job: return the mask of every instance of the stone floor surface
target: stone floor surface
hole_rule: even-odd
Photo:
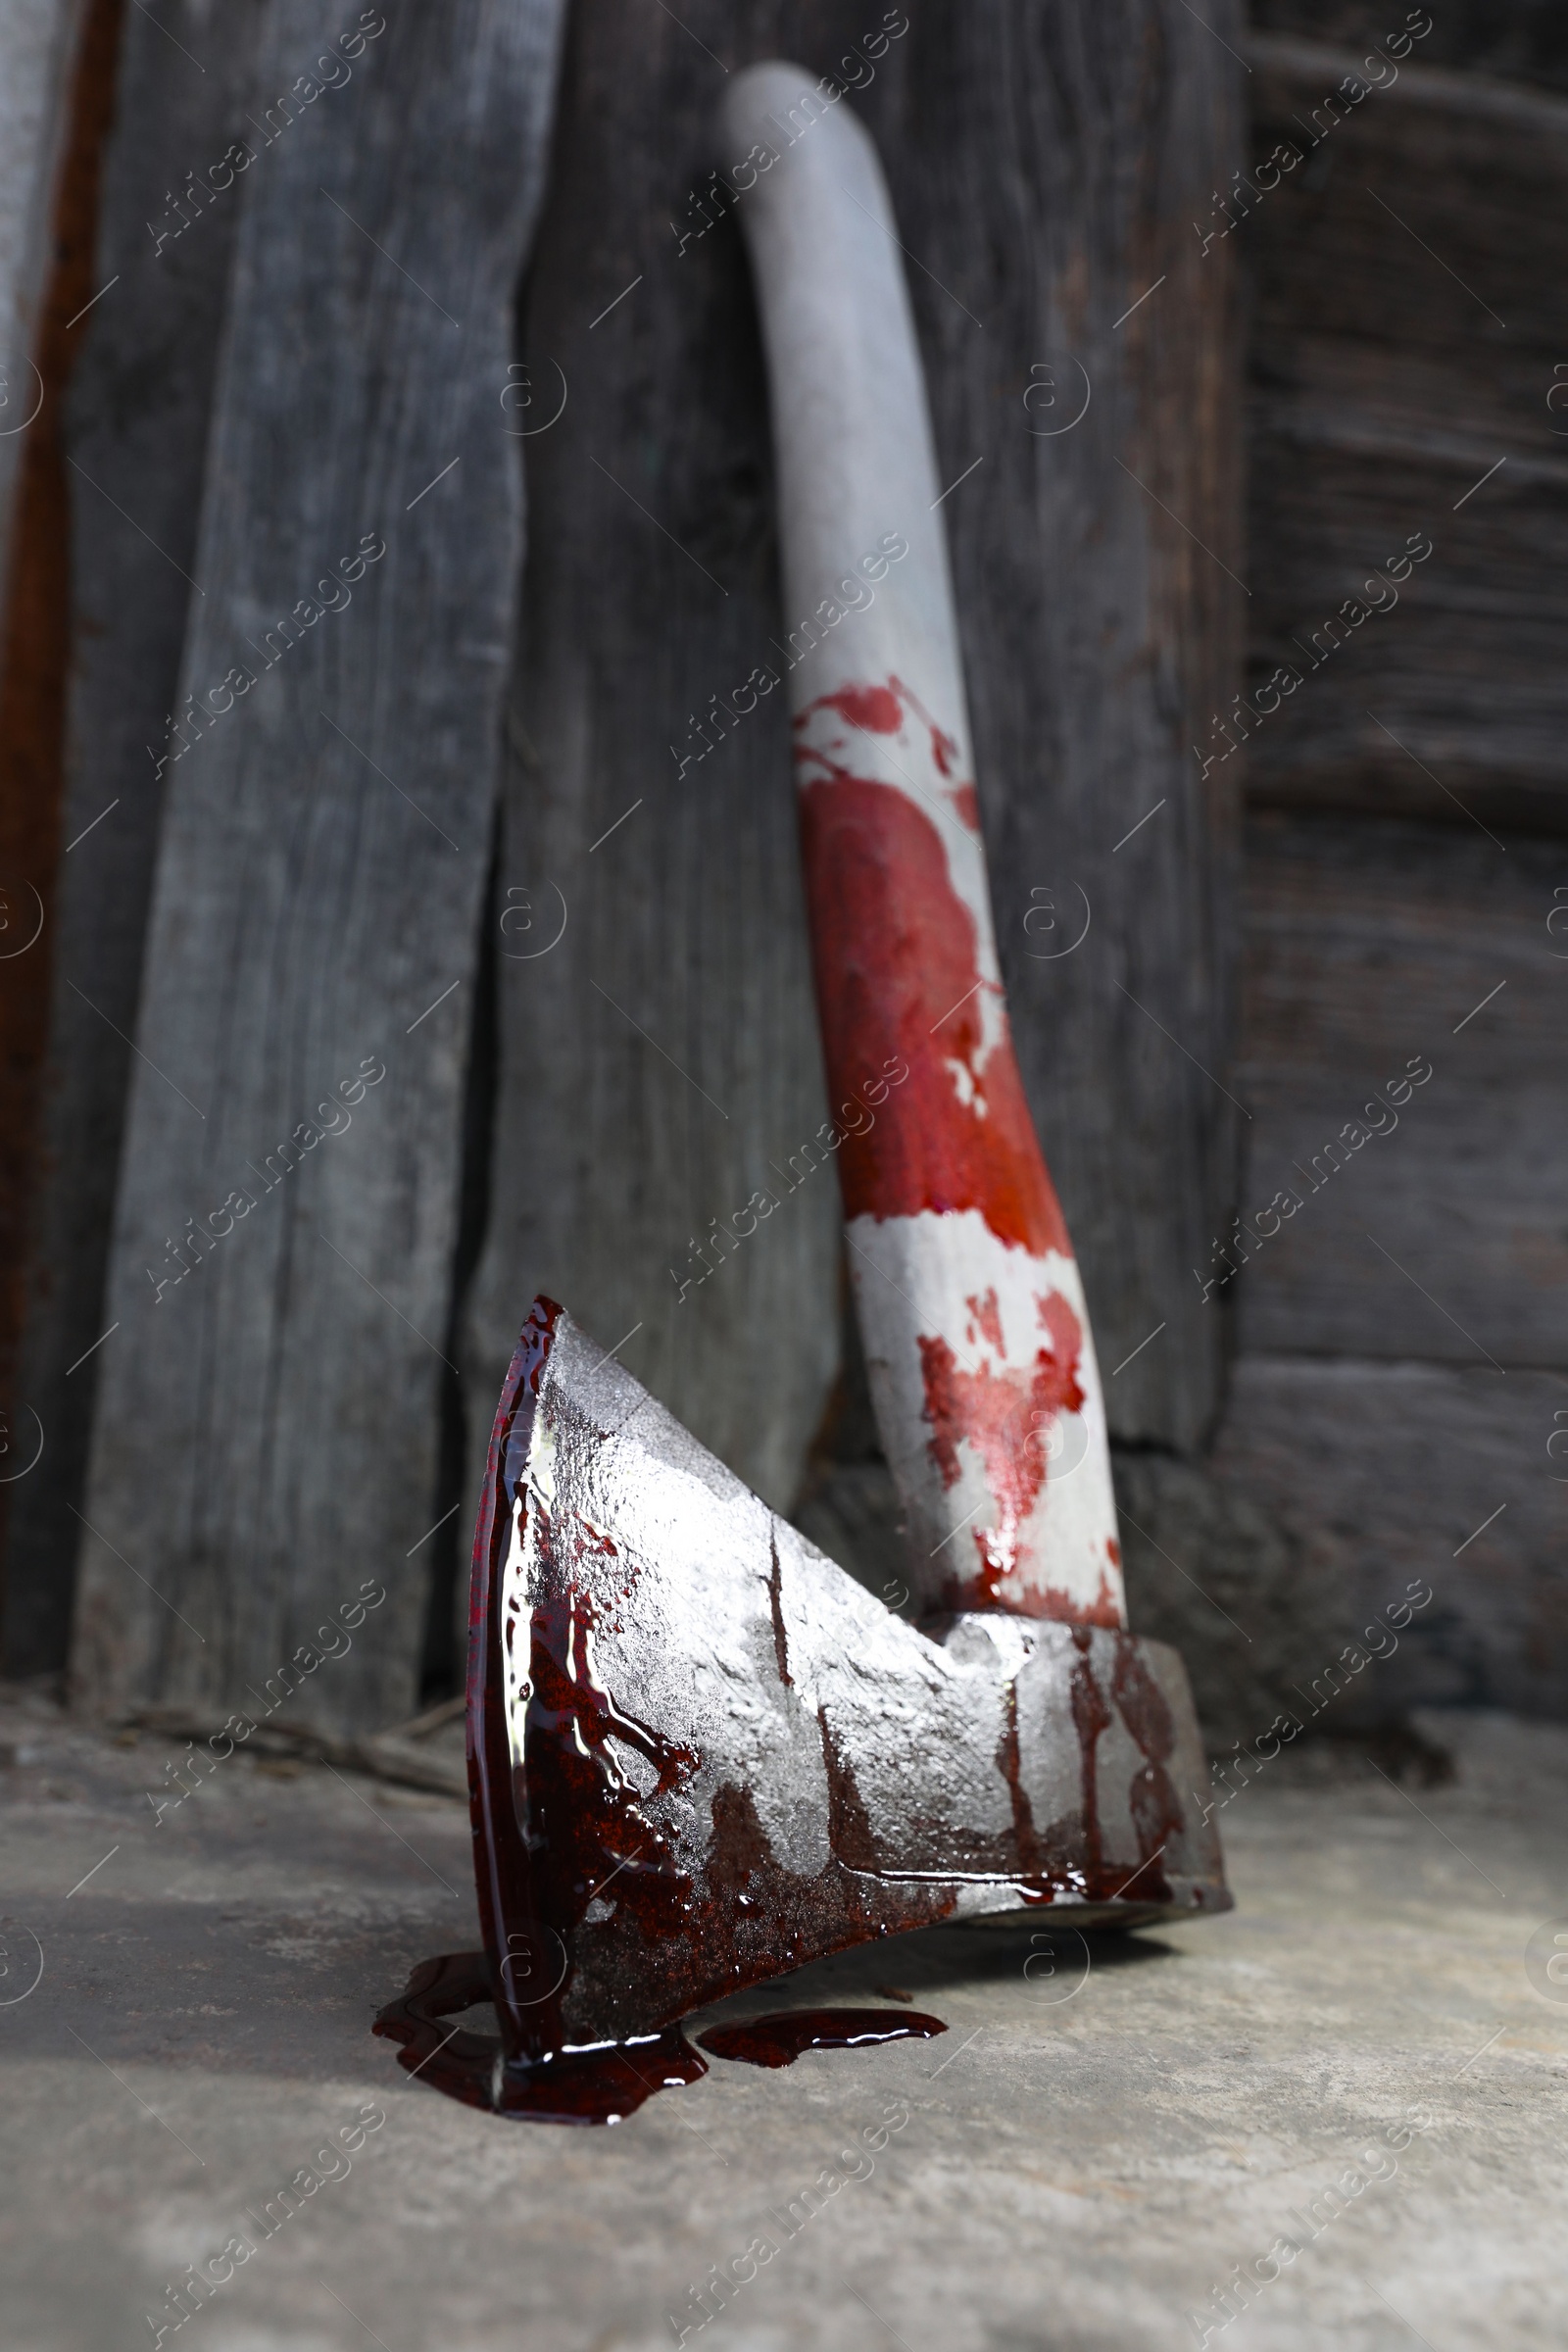
[[[717,2352],[1154,2352],[1223,2340],[1227,2352],[1459,2352],[1568,2341],[1568,1730],[1475,1714],[1420,1718],[1459,1766],[1452,1786],[1396,1785],[1355,1751],[1287,1748],[1220,1815],[1237,1909],[1229,1917],[1087,1945],[1031,1918],[1001,1930],[934,1930],[815,1967],[724,2012],[907,1993],[949,2025],[943,2039],[806,2057],[784,2073],[722,2062],[611,2131],[504,2124],[408,2080],[368,2022],[419,1958],[477,1941],[465,1808],[446,1796],[239,1751],[160,1819],[180,1740],[73,1729],[34,1695],[0,1700],[0,2274],[4,2352],[139,2352],[159,2341],[191,2352],[649,2352],[684,2341]],[[192,2266],[234,2273],[176,2329],[169,2294]]]

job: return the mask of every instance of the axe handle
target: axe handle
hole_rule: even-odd
[[[915,1602],[928,1611],[987,1607],[1113,1627],[1126,1623],[1103,1404],[1081,1283],[1013,1055],[995,943],[949,566],[921,367],[888,195],[869,135],[798,68],[771,63],[736,75],[724,98],[723,123],[756,281],[768,365],[778,479],[791,701],[808,903],[852,1275],[879,1428],[906,1519]]]

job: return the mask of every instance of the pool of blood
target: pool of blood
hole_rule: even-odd
[[[614,2125],[661,2089],[697,2081],[708,2072],[706,2061],[684,2038],[678,2027],[619,2044],[577,2051],[568,2048],[536,2063],[505,2062],[499,2037],[444,2026],[446,2018],[493,1999],[490,1966],[483,1951],[445,1955],[419,1964],[403,1995],[377,2014],[372,2032],[401,2044],[399,2062],[406,2070],[466,2104],[520,2120],[570,2125]]]
[[[920,2012],[850,2007],[774,2013],[734,2025],[711,2028],[697,2035],[701,2047],[721,2058],[773,2068],[785,2067],[806,2051],[861,2047],[906,2038],[929,2038],[948,2031],[944,2021]]]
[[[399,2062],[407,2071],[466,2104],[520,2120],[570,2125],[614,2125],[660,2090],[696,2082],[709,2071],[705,2059],[676,2027],[620,2044],[562,2052],[533,2064],[504,2061],[499,2037],[446,2025],[446,2019],[493,1999],[490,1965],[483,1951],[439,1956],[418,1965],[402,1996],[381,2009],[372,2032],[400,2044]],[[865,2047],[904,2038],[928,2038],[948,2031],[943,2021],[924,2013],[858,2008],[786,2011],[701,2034],[700,2045],[716,2056],[773,2068],[789,2065],[805,2051]]]

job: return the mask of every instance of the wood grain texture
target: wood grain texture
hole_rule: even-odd
[[[1242,1241],[1249,1260],[1229,1288],[1243,1349],[1568,1369],[1568,1229],[1560,1174],[1565,1147],[1564,1040],[1568,1033],[1568,855],[1559,843],[1391,821],[1274,817],[1248,827],[1244,1016],[1237,1080],[1250,1109],[1242,1213],[1249,1236],[1282,1188],[1298,1201],[1274,1234]],[[1375,1093],[1414,1057],[1431,1065],[1429,1080],[1380,1109]]]
[[[523,441],[532,517],[496,910],[500,1054],[489,1234],[468,1318],[470,1453],[481,1459],[494,1398],[532,1292],[545,1288],[716,1451],[775,1506],[788,1505],[834,1369],[839,1203],[833,1175],[819,1170],[787,1195],[779,1174],[825,1118],[780,692],[708,754],[692,717],[741,686],[779,635],[765,387],[739,241],[729,229],[680,252],[667,223],[710,167],[713,105],[723,76],[697,41],[734,52],[719,11],[680,12],[695,35],[632,6],[577,13],[568,41],[550,202],[542,223],[520,343],[532,391],[515,426],[546,421],[568,386],[561,420]],[[783,1197],[777,1212],[710,1260],[693,1252],[762,1188]]]
[[[100,170],[114,99],[121,0],[90,0],[61,108],[62,155],[55,193],[50,273],[30,349],[34,379],[14,377],[1,416],[13,417],[19,464],[0,642],[0,733],[6,789],[0,795],[0,1561],[4,1555],[9,1502],[39,1464],[40,1419],[17,1408],[16,1382],[26,1293],[26,1259],[39,1163],[39,1111],[48,1044],[55,875],[62,844],[65,717],[71,658],[70,483],[64,423],[67,391],[80,345],[79,324],[98,288],[95,251]]]
[[[1416,1578],[1431,1584],[1434,1601],[1412,1621],[1397,1654],[1352,1678],[1358,1703],[1376,1687],[1380,1706],[1478,1703],[1559,1717],[1568,1701],[1568,1580],[1563,1570],[1568,1466],[1568,1376],[1431,1365],[1243,1355],[1236,1364],[1231,1410],[1215,1458],[1222,1475],[1286,1530],[1298,1550],[1302,1578],[1352,1599],[1348,1638]],[[1326,1667],[1337,1654],[1342,1634],[1321,1657]]]
[[[1284,144],[1299,157],[1234,231],[1252,284],[1249,673],[1252,695],[1283,666],[1300,679],[1275,711],[1250,723],[1248,789],[1253,801],[1394,813],[1560,832],[1568,827],[1568,691],[1559,653],[1567,614],[1560,555],[1568,519],[1568,388],[1563,375],[1556,232],[1568,194],[1568,107],[1560,98],[1422,65],[1423,43],[1386,89],[1355,82],[1359,54],[1281,37],[1251,43],[1254,169]],[[1419,532],[1435,551],[1398,588],[1398,605],[1366,617],[1367,582]],[[1330,94],[1358,85],[1364,94],[1335,122]],[[1200,744],[1225,759],[1227,739],[1211,730]]]
[[[921,106],[972,116],[961,175],[946,186],[929,168],[924,135],[908,153],[904,187],[924,186],[915,252],[987,321],[981,337],[927,284],[922,299],[952,365],[935,368],[937,435],[956,476],[983,444],[988,464],[952,498],[950,517],[1001,950],[1026,1087],[1084,1271],[1114,1438],[1193,1447],[1218,1405],[1221,1356],[1179,1275],[1183,1243],[1206,1231],[1234,1181],[1235,1113],[1223,1079],[1231,1047],[1234,848],[1231,800],[1216,773],[1200,791],[1190,753],[1195,717],[1224,698],[1241,652],[1239,324],[1226,254],[1201,255],[1186,224],[1200,197],[1228,178],[1242,127],[1236,11],[1142,6],[1014,13],[1004,25],[955,19]],[[1090,409],[1070,433],[1034,438],[1057,414],[1022,404],[1032,368],[1075,357],[1094,385]],[[1081,948],[1061,956],[1076,889],[1094,916]]]
[[[74,331],[85,342],[73,378],[68,417],[72,657],[64,795],[50,906],[51,1006],[25,1331],[16,1394],[24,1421],[35,1413],[46,1438],[38,1467],[14,1489],[5,1579],[4,1657],[14,1673],[52,1671],[65,1663],[98,1359],[70,1371],[111,1319],[101,1308],[163,789],[154,769],[175,695],[190,591],[213,382],[240,199],[237,187],[180,229],[170,200],[190,171],[215,165],[246,129],[263,12],[251,5],[233,12],[221,40],[204,40],[211,12],[188,0],[159,17],[125,9],[114,126],[104,151],[95,287],[109,288]]]
[[[317,9],[275,0],[265,22],[252,102],[258,153],[247,169],[220,367],[180,692],[210,698],[231,670],[256,681],[215,713],[169,771],[110,1270],[93,1447],[73,1666],[83,1698],[236,1703],[315,1639],[318,1624],[368,1582],[389,1597],[351,1648],[292,1707],[353,1729],[407,1715],[415,1693],[425,1582],[419,1543],[434,1515],[438,1386],[449,1304],[473,960],[489,851],[501,690],[521,545],[520,481],[503,412],[512,302],[542,179],[560,13],[550,0],[477,0],[383,24],[344,78],[325,66]],[[200,1216],[210,1239],[183,1279],[172,1250]],[[300,112],[285,122],[276,97],[298,86]]]
[[[1568,91],[1568,21],[1554,0],[1450,0],[1439,10],[1387,7],[1379,0],[1255,0],[1249,17],[1256,30],[1307,37],[1364,53],[1369,46],[1383,43],[1412,17],[1429,19],[1432,27],[1418,45],[1422,62]]]
[[[525,355],[545,416],[567,376],[565,415],[526,447],[533,525],[500,884],[520,910],[501,948],[499,1082],[490,1236],[467,1314],[472,1454],[531,1289],[553,1289],[674,1411],[774,1503],[791,1501],[837,1360],[837,1197],[825,1173],[803,1184],[707,1280],[689,1248],[778,1177],[826,1115],[807,965],[783,693],[764,699],[705,757],[692,720],[733,695],[803,616],[779,611],[763,376],[737,223],[691,202],[718,162],[712,122],[725,71],[775,54],[826,72],[881,20],[850,5],[758,7],[744,23],[708,0],[660,24],[627,4],[578,14],[569,46],[552,193],[525,318]],[[912,18],[848,98],[876,136],[899,218],[946,482],[978,466],[946,502],[1001,945],[1025,1082],[1073,1233],[1107,1373],[1163,1321],[1167,1331],[1107,1387],[1118,1431],[1191,1446],[1213,1410],[1219,1373],[1211,1321],[1194,1312],[1188,1267],[1232,1189],[1229,1104],[1217,1082],[1228,1046],[1229,787],[1200,791],[1190,737],[1239,662],[1237,354],[1229,262],[1188,249],[1186,217],[1239,149],[1238,68],[1180,6],[992,6]]]
[[[16,484],[26,451],[27,418],[34,415],[39,386],[34,370],[44,299],[54,266],[53,243],[59,181],[71,129],[71,88],[86,0],[13,0],[0,21],[0,577],[6,573],[11,549]]]

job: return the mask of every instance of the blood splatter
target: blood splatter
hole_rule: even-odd
[[[959,749],[956,739],[939,725],[911,689],[895,674],[885,684],[848,685],[820,698],[797,714],[793,722],[797,729],[804,727],[814,710],[831,707],[853,726],[877,734],[897,734],[903,729],[906,708],[929,731],[931,760],[944,780],[953,775]],[[972,782],[957,787],[957,793],[974,794]]]
[[[1002,1585],[1018,1570],[1020,1535],[1047,1480],[1047,1458],[1041,1436],[1060,1412],[1080,1411],[1085,1399],[1079,1377],[1083,1330],[1068,1302],[1057,1295],[1049,1303],[1053,1350],[1040,1349],[1031,1368],[963,1370],[946,1339],[919,1336],[929,1450],[946,1490],[956,1485],[962,1471],[957,1448],[965,1440],[982,1457],[987,1488],[997,1511],[996,1523],[973,1531],[981,1567],[973,1580],[955,1572],[941,1603],[951,1608],[1003,1606]]]
[[[863,1082],[867,1066],[891,1072],[904,1062],[897,1113],[844,1139],[838,1161],[846,1214],[883,1218],[977,1208],[1002,1242],[1036,1254],[1071,1252],[1064,1223],[1030,1117],[997,982],[980,978],[976,920],[954,888],[943,843],[933,822],[902,789],[857,775],[816,749],[799,745],[796,757],[818,769],[800,793],[803,847],[812,919],[814,968],[829,1082],[835,1099]]]
[[[1005,1354],[996,1289],[992,1287],[982,1294],[968,1297],[965,1302],[982,1336],[999,1354]]]
[[[1080,1746],[1083,1798],[1083,1821],[1086,1874],[1093,1877],[1102,1872],[1103,1863],[1098,1786],[1098,1740],[1113,1719],[1091,1664],[1092,1640],[1086,1629],[1074,1628],[1073,1641],[1080,1653],[1073,1666],[1071,1684],[1071,1709]]]
[[[1123,1719],[1147,1760],[1129,1784],[1129,1805],[1147,1869],[1164,1852],[1170,1840],[1182,1831],[1182,1807],[1165,1767],[1175,1744],[1175,1728],[1168,1703],[1134,1645],[1119,1644],[1111,1690]]]
[[[880,1868],[880,1857],[873,1828],[851,1764],[829,1725],[824,1707],[817,1708],[828,1792],[829,1841],[834,1855],[850,1869],[873,1874]]]
[[[860,686],[850,685],[824,698],[811,708],[832,707],[852,725],[873,733],[888,734],[898,732],[903,722],[903,712],[897,693],[888,687],[878,685]]]
[[[647,1814],[636,1788],[615,1761],[612,1740],[642,1755],[657,1771],[656,1796],[686,1787],[701,1763],[697,1751],[673,1744],[620,1709],[596,1677],[592,1644],[598,1613],[587,1595],[571,1589],[542,1600],[532,1611],[531,1681],[524,1735],[525,1832],[539,1909],[561,1935],[575,1927],[597,1894],[614,1881],[613,1901],[626,1904],[645,1933],[667,1933],[689,1915],[692,1886]]]

